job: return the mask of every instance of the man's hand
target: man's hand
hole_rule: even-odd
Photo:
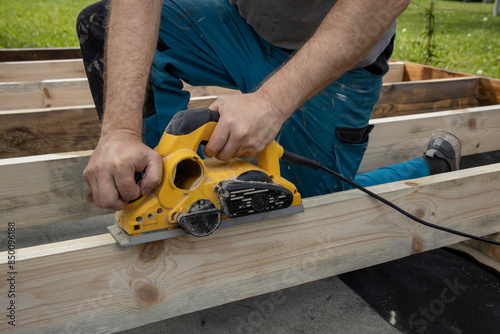
[[[138,197],[148,193],[161,182],[162,176],[162,160],[160,155],[155,151],[144,145],[137,135],[118,133],[110,136],[101,138],[86,168],[83,173],[85,179],[92,191],[92,195],[95,203],[98,207],[116,210],[120,210],[124,209],[128,202]],[[134,172],[143,172],[144,176],[137,185],[134,180]]]
[[[274,139],[282,125],[289,115],[282,111],[272,104],[260,91],[254,93],[239,95],[228,95],[219,97],[209,108],[213,110],[219,111],[220,118],[208,143],[204,149],[204,154],[209,157],[215,157],[220,160],[227,160],[233,157],[250,157],[255,155],[261,151]]]
[[[84,177],[91,189],[94,201],[98,207],[119,210],[124,209],[128,202],[149,192],[161,182],[162,174],[161,156],[141,142],[143,121],[142,114],[146,88],[157,41],[163,1],[119,0],[111,1],[111,11],[107,28],[106,54],[105,97],[104,112],[100,140],[84,172]],[[137,185],[134,180],[134,172],[144,172],[145,176]]]

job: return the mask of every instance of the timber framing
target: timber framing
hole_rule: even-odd
[[[17,283],[18,325],[10,330],[15,333],[93,332],[104,333],[122,330],[343,273],[440,247],[451,246],[465,252],[494,268],[500,268],[500,248],[468,241],[463,238],[421,226],[356,190],[304,199],[304,213],[221,229],[205,239],[186,236],[125,248],[120,248],[109,234],[93,236],[19,249],[17,266],[22,269],[22,279]],[[6,176],[0,179],[0,231],[7,229],[9,222],[15,222],[19,230],[81,218],[95,217],[104,221],[110,218],[110,211],[99,209],[88,201],[88,190],[81,174],[99,138],[99,125],[77,50],[65,50],[64,60],[53,60],[62,53],[27,51],[12,52],[9,58],[0,50],[0,65],[0,174]],[[404,62],[394,62],[385,78],[381,98],[370,123],[375,125],[360,171],[368,171],[420,155],[433,131],[437,129],[453,132],[461,139],[463,156],[500,150],[500,80],[480,77]],[[421,218],[436,224],[478,235],[491,235],[498,240],[500,229],[500,163],[423,178],[371,187],[373,191]],[[218,95],[235,91],[210,87],[184,85],[191,94],[190,107],[208,107]],[[8,272],[7,252],[0,254],[0,268],[4,274]],[[7,285],[0,285],[0,304],[7,305]],[[6,330],[7,322],[1,322],[0,331]]]
[[[456,243],[465,239],[460,237],[420,226],[356,190],[304,200],[305,213],[220,230],[208,237],[202,239],[186,236],[123,249],[116,244],[111,236],[103,235],[25,249],[20,254],[18,265],[22,269],[23,280],[19,282],[18,289],[22,307],[18,316],[24,321],[12,332],[61,332],[79,329],[85,332],[111,332],[138,326],[152,322],[362,268],[428,250]],[[489,234],[500,230],[500,207],[497,200],[500,196],[500,164],[496,164],[412,181],[373,187],[372,190],[422,218],[444,226],[480,234]],[[5,273],[9,270],[4,262],[0,267]],[[4,252],[0,257],[2,262],[7,258]],[[6,295],[4,284],[0,293]]]
[[[0,188],[5,190],[0,195],[1,210],[9,215],[2,214],[0,230],[6,229],[6,219],[16,221],[19,228],[100,215],[110,212],[98,208],[86,201],[87,193],[86,185],[81,175],[93,151],[72,152],[14,158],[0,160],[0,175],[9,175],[10,177],[1,179]],[[370,122],[376,126],[371,134],[371,141],[360,169],[362,172],[401,162],[414,157],[420,156],[434,130],[437,128],[457,134],[462,139],[463,155],[470,155],[499,149],[500,137],[500,106],[476,107],[466,112],[450,111],[376,119]],[[32,220],[35,215],[42,219]]]

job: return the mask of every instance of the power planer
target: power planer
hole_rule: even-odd
[[[219,113],[205,108],[183,110],[174,115],[155,150],[162,156],[163,178],[161,182],[152,192],[129,203],[124,210],[116,212],[114,225],[107,228],[121,246],[129,246],[183,235],[187,233],[199,237],[207,236],[220,228],[297,213],[304,211],[300,195],[293,184],[280,176],[279,160],[283,155],[284,149],[273,140],[257,157],[258,166],[244,159],[234,158],[227,161],[221,161],[214,158],[202,159],[197,153],[199,146],[208,141],[219,119]]]

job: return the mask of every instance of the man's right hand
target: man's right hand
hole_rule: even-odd
[[[126,133],[115,133],[107,136],[102,136],[83,173],[84,178],[91,189],[94,202],[98,207],[115,210],[121,210],[125,208],[129,201],[133,200],[141,195],[146,195],[160,183],[162,178],[162,159],[160,154],[146,146],[137,135]],[[135,171],[145,175],[137,185],[134,180]]]

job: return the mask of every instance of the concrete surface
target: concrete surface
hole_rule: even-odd
[[[356,294],[337,277],[332,277],[295,287],[247,299],[181,316],[129,330],[119,333],[130,334],[148,333],[152,334],[167,333],[240,334],[259,333],[266,334],[341,333],[400,333],[376,313]]]

